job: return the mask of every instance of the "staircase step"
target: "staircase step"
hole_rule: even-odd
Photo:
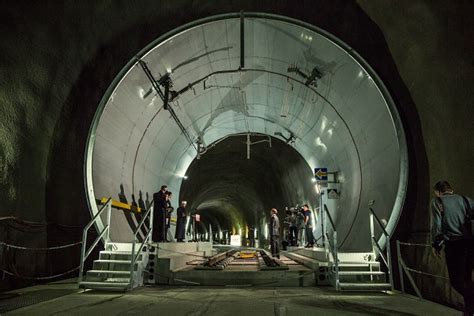
[[[384,275],[386,274],[382,271],[339,271],[339,275],[342,276],[350,276],[367,275]]]
[[[86,272],[92,274],[117,274],[126,275],[130,275],[130,271],[122,271],[104,270],[90,270]]]
[[[102,260],[114,260],[129,261],[130,263],[131,257],[132,257],[131,252],[123,251],[111,251],[108,250],[104,251],[100,251],[99,259]],[[143,253],[140,253],[138,257],[137,261],[141,261],[143,257]]]
[[[131,255],[131,251],[116,251],[108,250],[104,250],[99,252],[102,254],[110,254],[127,255]]]
[[[370,271],[371,268],[372,270],[373,271],[379,271],[380,269],[380,263],[376,261],[371,261],[373,262],[339,262],[338,266],[340,271]]]
[[[391,290],[391,285],[388,283],[339,283],[340,289],[344,291],[376,291]]]
[[[94,262],[104,263],[108,263],[123,264],[129,264],[132,262],[129,260],[122,260],[106,259],[100,259],[98,260],[94,260]]]
[[[114,282],[97,282],[87,281],[83,281],[79,283],[79,287],[81,288],[96,289],[107,289],[124,290],[128,289],[130,283],[126,282],[120,282],[122,283]]]

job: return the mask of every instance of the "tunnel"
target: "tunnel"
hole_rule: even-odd
[[[386,314],[455,314],[453,309],[431,303],[436,302],[462,310],[464,299],[452,285],[445,256],[434,256],[431,246],[431,201],[435,182],[447,179],[456,194],[472,198],[473,144],[472,114],[473,48],[473,1],[434,3],[429,1],[397,2],[304,0],[297,3],[285,0],[239,1],[140,1],[43,3],[11,1],[2,7],[0,62],[3,76],[0,107],[0,248],[1,292],[0,314],[39,300],[43,303],[21,308],[18,315],[56,314],[79,310],[96,314],[112,306],[122,313],[140,310],[143,315],[178,305],[178,313],[221,314],[238,292],[240,313],[311,314],[326,306],[325,314],[354,312]],[[374,210],[390,233],[394,288],[416,295],[416,286],[425,300],[404,299],[399,295],[350,295],[334,292],[320,278],[326,274],[311,259],[333,264],[324,247],[288,247],[281,256],[290,269],[300,265],[297,271],[262,271],[266,265],[254,266],[255,278],[221,280],[221,287],[208,289],[218,279],[219,271],[199,272],[191,262],[240,248],[215,242],[234,234],[258,236],[259,250],[269,251],[265,230],[270,208],[276,207],[283,223],[284,207],[308,203],[319,221],[313,235],[320,237],[321,205],[326,202],[336,221],[341,255],[353,252],[370,253],[369,207]],[[187,267],[170,276],[204,285],[190,283],[146,284],[131,295],[90,293],[77,289],[82,245],[95,246],[83,266],[86,279],[90,270],[106,267],[104,253],[115,246],[127,247],[142,215],[128,205],[147,208],[161,184],[169,184],[175,210],[181,200],[187,200],[189,213],[198,209],[202,219],[197,231],[206,239],[212,229],[214,242],[145,244],[151,256],[141,275],[148,280],[152,262],[155,268],[167,259],[157,246],[186,252],[168,272]],[[112,208],[112,243],[100,238],[106,217],[84,232],[108,196],[129,208]],[[327,168],[333,186],[339,193],[339,200],[326,200],[314,178],[318,168]],[[281,272],[296,289],[245,288],[235,293],[233,287],[270,281]],[[305,273],[305,268],[315,271],[314,286],[301,288],[292,273]],[[229,276],[241,262],[241,258],[223,270]],[[414,283],[400,267],[401,259],[410,271]],[[168,96],[167,109],[156,87]],[[375,231],[381,247],[385,243],[379,231]],[[381,255],[376,260],[386,270]],[[73,292],[58,299],[44,300]]]
[[[318,186],[313,182],[315,168],[327,168],[337,186],[340,199],[329,209],[340,237],[339,249],[346,251],[365,251],[371,247],[369,228],[369,206],[373,207],[390,233],[394,230],[404,203],[408,174],[408,156],[403,126],[395,104],[384,84],[363,57],[338,38],[312,25],[282,16],[259,13],[236,13],[208,17],[180,27],[160,37],[136,54],[113,80],[99,105],[89,132],[85,157],[85,174],[86,192],[92,216],[98,212],[100,199],[109,197],[141,206],[149,205],[153,194],[165,183],[173,194],[172,205],[177,206],[181,200],[187,200],[191,209],[199,209],[203,218],[203,229],[225,230],[233,233],[257,229],[263,237],[270,209],[308,203],[318,216],[321,204]],[[127,212],[113,212],[110,239],[119,242],[129,242],[137,220]],[[97,229],[102,229],[104,223],[98,223]],[[378,231],[381,243],[385,242]]]

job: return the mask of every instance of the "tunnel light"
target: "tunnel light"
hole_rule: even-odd
[[[138,91],[140,98],[141,98],[143,99],[145,95],[145,90],[143,88],[139,88]]]
[[[166,70],[168,74],[171,74],[172,72],[171,66],[170,68],[169,66]]]
[[[223,233],[221,229],[219,232],[219,240],[222,240],[223,238]]]
[[[319,184],[315,184],[315,190],[318,195],[319,195],[321,191],[320,192],[320,188]]]
[[[326,128],[328,124],[328,120],[326,116],[323,116],[321,125],[321,129],[320,132],[322,133]]]
[[[311,181],[314,183],[316,183],[316,179],[314,178],[315,177],[311,178]]]
[[[184,175],[186,176],[183,176],[183,179],[186,180],[188,179],[188,176]]]

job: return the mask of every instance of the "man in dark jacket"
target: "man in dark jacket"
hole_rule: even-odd
[[[279,220],[277,214],[278,212],[276,208],[272,208],[271,210],[270,229],[269,228],[270,234],[270,240],[272,256],[277,258],[279,259],[280,258],[279,251],[280,253],[279,246],[279,235],[280,227]]]
[[[163,242],[165,239],[165,228],[166,222],[165,224],[166,212],[166,199],[165,194],[167,191],[167,186],[163,185],[160,190],[153,195],[154,208],[153,212],[153,225],[152,240],[155,242]]]
[[[472,262],[474,254],[474,241],[472,233],[471,220],[473,215],[472,211],[474,204],[472,199],[455,194],[447,181],[440,181],[434,185],[434,193],[436,197],[431,203],[432,217],[432,245],[438,255],[444,243],[445,247],[445,257],[451,284],[464,298],[465,304],[465,315],[474,315],[474,286],[471,276],[473,267]]]
[[[186,215],[187,217],[186,210],[187,201],[182,201],[180,206],[177,210],[176,227],[175,238],[176,238],[178,242],[184,242],[185,236],[185,231]]]
[[[306,243],[305,248],[311,248],[313,247],[315,242],[313,232],[313,218],[312,213],[307,204],[306,203],[303,207],[304,217],[305,226],[306,238]]]

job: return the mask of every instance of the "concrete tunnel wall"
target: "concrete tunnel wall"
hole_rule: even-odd
[[[143,1],[136,3],[117,1],[112,5],[100,3],[7,3],[1,9],[0,42],[1,87],[0,146],[0,216],[17,218],[42,224],[33,226],[11,220],[0,220],[0,240],[13,244],[44,247],[79,241],[81,237],[81,228],[91,219],[83,187],[83,155],[88,131],[96,108],[110,83],[124,65],[143,47],[164,33],[196,19],[225,12],[252,11],[268,12],[292,17],[319,27],[339,37],[362,55],[383,79],[399,107],[399,111],[406,129],[409,149],[410,171],[406,204],[393,238],[416,242],[427,242],[429,227],[428,205],[432,184],[439,179],[448,179],[458,192],[474,196],[474,187],[468,175],[474,172],[472,113],[473,91],[468,84],[474,80],[472,65],[474,29],[472,23],[473,2],[467,1],[435,3],[428,1],[405,2],[343,1],[303,1],[297,5],[292,1],[225,1],[191,1],[169,2]],[[49,275],[62,273],[78,265],[79,251],[73,248],[60,253],[25,252],[2,249],[0,264],[1,269],[14,269],[22,276]],[[417,276],[416,281],[425,297],[444,303],[459,304],[459,297],[445,282]],[[407,248],[405,252],[408,265],[424,268],[428,272],[446,275],[443,260],[433,260],[429,251]],[[0,290],[29,285],[32,281],[6,275],[0,284]]]
[[[138,196],[140,192],[152,194],[165,182],[173,193],[179,192],[179,188],[188,167],[197,154],[195,141],[200,140],[205,146],[231,134],[251,132],[274,136],[278,133],[295,139],[291,145],[306,161],[311,169],[323,166],[338,174],[340,196],[338,207],[330,210],[340,237],[339,249],[349,251],[367,251],[371,249],[368,215],[368,201],[374,201],[378,216],[388,224],[387,230],[392,232],[398,219],[405,195],[408,168],[405,138],[402,125],[394,104],[384,85],[360,56],[338,39],[323,31],[295,20],[290,20],[280,16],[246,13],[244,20],[244,69],[239,70],[241,59],[239,14],[214,17],[185,26],[162,37],[137,54],[114,81],[104,97],[93,123],[87,155],[87,186],[93,215],[98,211],[95,200],[103,197]],[[157,81],[166,74],[172,79],[172,90],[178,94],[170,103],[194,144],[190,144],[163,106],[161,99],[152,89],[152,84],[136,58],[144,61]],[[129,241],[132,237],[130,226],[136,225],[130,215],[113,212],[111,238],[116,241]],[[287,69],[295,64],[302,72],[310,74],[316,66],[321,75],[313,85],[305,85],[305,78]],[[308,196],[303,196],[299,204],[314,200],[315,191]],[[228,160],[215,161],[213,167],[218,168]],[[255,177],[251,181],[261,181],[264,187],[267,179]],[[230,194],[212,198],[233,199]],[[254,212],[268,213],[268,209],[254,209]],[[292,167],[291,163],[280,167],[287,170]],[[311,177],[310,173],[302,180],[305,184]],[[172,205],[178,205],[177,193]],[[244,222],[235,225],[248,226],[244,217]],[[208,186],[219,185],[210,180]],[[261,232],[265,224],[257,227]]]

